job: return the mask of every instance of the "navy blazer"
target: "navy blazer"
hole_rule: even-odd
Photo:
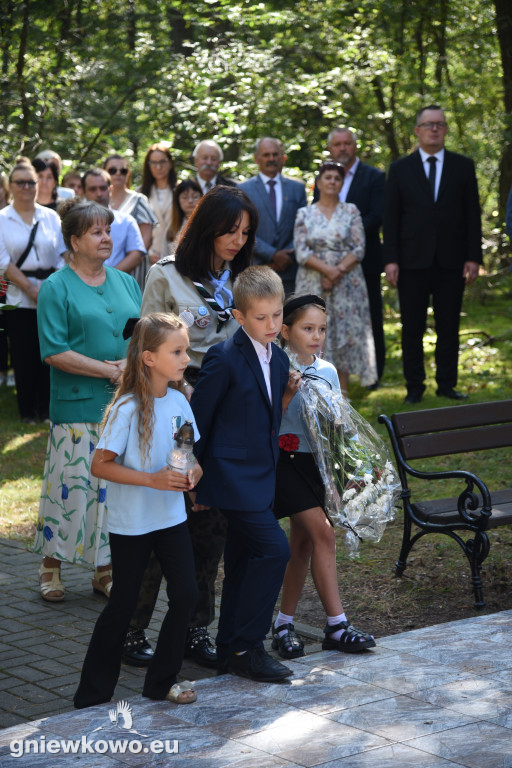
[[[384,225],[384,263],[398,263],[401,268],[412,269],[426,269],[434,265],[447,269],[461,269],[466,261],[481,263],[481,216],[474,164],[470,158],[445,150],[442,171],[437,198],[434,202],[419,150],[393,163],[390,167],[386,187]]]
[[[365,233],[365,255],[361,265],[365,275],[379,275],[383,270],[383,252],[380,231],[382,222],[384,202],[385,172],[359,161],[345,201],[356,205],[361,215]],[[313,202],[317,202],[319,195],[315,181],[315,186]]]
[[[204,474],[198,486],[198,503],[230,510],[251,511],[263,511],[272,504],[275,491],[275,470],[279,453],[278,441],[282,410],[282,398],[288,382],[289,363],[286,354],[273,344],[270,368],[272,404],[269,399],[261,365],[253,345],[247,334],[240,328],[231,339],[212,346],[204,357],[197,384],[191,399],[191,405],[201,437],[193,449]]]
[[[255,205],[259,213],[259,222],[256,234],[256,241],[253,254],[253,264],[268,264],[272,259],[275,251],[282,249],[293,249],[293,237],[296,214],[298,209],[307,206],[305,187],[303,183],[281,176],[282,190],[282,207],[278,222],[269,198],[269,194],[260,176],[257,175],[240,184],[240,188],[246,193]],[[286,271],[279,273],[284,283],[294,283],[297,266],[294,258],[294,262]]]

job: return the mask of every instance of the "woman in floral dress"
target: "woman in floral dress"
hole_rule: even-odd
[[[342,391],[347,394],[349,374],[359,375],[361,385],[372,385],[377,379],[375,353],[366,285],[360,261],[364,258],[365,240],[361,216],[355,205],[338,201],[344,177],[343,165],[326,161],[319,170],[317,184],[320,195],[318,202],[309,207],[299,209],[295,222],[294,241],[296,259],[299,266],[296,278],[295,291],[297,295],[316,294],[325,299],[328,319],[324,356],[336,365]]]
[[[38,296],[37,309],[41,356],[50,367],[50,429],[34,550],[44,556],[39,572],[40,594],[45,601],[56,602],[64,600],[64,588],[60,576],[60,562],[95,564],[93,588],[109,597],[111,587],[110,552],[105,516],[107,499],[105,482],[90,476],[90,464],[99,436],[99,425],[124,366],[127,342],[122,337],[127,319],[139,315],[141,299],[140,289],[132,277],[116,269],[103,266],[112,252],[111,225],[113,213],[101,205],[72,198],[61,205],[62,232],[65,244],[72,254],[70,263],[44,281]]]

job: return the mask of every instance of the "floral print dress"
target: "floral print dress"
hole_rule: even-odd
[[[72,563],[88,563],[100,566],[110,564],[110,553],[106,512],[106,482],[90,475],[90,464],[99,439],[100,425],[96,423],[85,423],[61,424],[53,422],[50,427],[47,451],[44,468],[39,515],[33,551],[55,559]]]
[[[326,303],[327,323],[326,339],[322,357],[335,365],[338,370],[359,376],[361,385],[366,386],[373,384],[377,379],[375,352],[366,284],[360,262],[336,283],[332,290],[326,291],[321,288],[321,275],[317,270],[307,267],[305,263],[313,255],[329,265],[335,266],[352,252],[361,263],[364,256],[365,241],[364,230],[360,214],[355,205],[340,202],[329,220],[316,205],[298,209],[294,233],[294,246],[298,268],[295,286],[296,295],[312,293],[323,297]]]

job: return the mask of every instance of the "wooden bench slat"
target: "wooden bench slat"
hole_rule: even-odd
[[[420,520],[430,523],[455,524],[462,521],[457,510],[457,497],[450,497],[452,498],[440,499],[429,502],[417,502],[412,505],[415,512]],[[488,526],[489,530],[504,525],[512,524],[512,491],[507,491],[502,495],[508,497],[501,504],[494,501],[496,494],[493,494],[493,501],[492,514]]]
[[[416,459],[504,447],[512,445],[512,425],[506,424],[497,425],[445,432],[438,432],[431,434],[410,435],[400,439],[402,451],[406,460]]]
[[[423,410],[393,414],[391,419],[397,435],[401,437],[411,434],[424,433],[481,426],[507,422],[512,424],[512,399],[501,401],[494,401],[486,403],[461,405],[429,410]]]

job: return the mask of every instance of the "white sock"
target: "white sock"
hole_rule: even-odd
[[[337,616],[327,616],[327,622],[328,626],[335,626],[340,623],[348,621],[345,612]],[[329,634],[330,638],[336,641],[340,639],[344,631],[345,630],[341,629]]]
[[[293,623],[293,615],[291,616],[283,614],[280,610],[274,624],[275,629],[277,629],[281,626],[286,624]],[[286,628],[283,631],[278,633],[280,636],[286,632]]]

